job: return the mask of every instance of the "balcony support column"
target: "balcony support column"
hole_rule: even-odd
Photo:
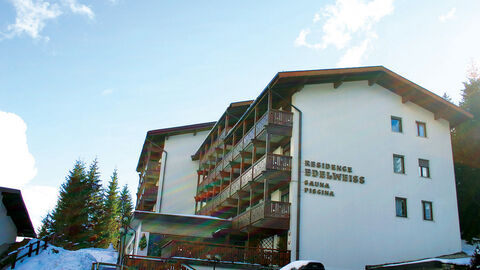
[[[266,138],[266,154],[270,154],[271,152],[271,147],[270,143],[271,135],[268,131],[267,129]]]
[[[270,197],[269,199],[269,191],[268,178],[265,178],[264,181],[264,203],[266,203],[268,199],[269,202]]]
[[[270,88],[267,93],[268,97],[268,110],[272,109],[272,94]]]

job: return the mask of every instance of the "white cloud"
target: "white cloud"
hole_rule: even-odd
[[[104,90],[103,90],[101,94],[103,95],[101,96],[106,96],[111,94],[115,91],[114,90],[109,88]]]
[[[58,188],[53,187],[49,186],[40,186],[28,185],[21,190],[29,215],[35,229],[40,229],[42,219],[47,215],[48,211],[52,210],[55,206],[57,201],[58,193]]]
[[[11,0],[16,12],[16,16],[15,23],[7,26],[8,33],[6,35],[7,37],[11,37],[23,34],[24,33],[35,39],[40,38],[40,33],[45,26],[45,22],[48,20],[54,19],[62,14],[61,10],[57,4],[52,4],[42,0]]]
[[[441,15],[439,16],[439,20],[442,22],[444,22],[451,19],[455,17],[456,8],[452,8],[447,14]]]
[[[339,62],[337,64],[338,67],[351,67],[360,66],[365,53],[370,44],[370,39],[366,39],[358,46],[354,46],[349,48],[341,58]]]
[[[85,15],[90,19],[92,20],[94,17],[94,13],[91,8],[83,4],[79,4],[76,0],[65,0],[65,2],[73,13],[79,14],[81,15]]]
[[[335,4],[327,5],[322,12],[314,15],[313,22],[316,23],[323,22],[321,29],[321,35],[317,38],[319,42],[309,42],[307,39],[311,32],[310,29],[302,30],[295,41],[295,46],[316,49],[325,49],[331,45],[340,51],[346,51],[339,63],[347,63],[356,62],[360,64],[358,61],[348,61],[345,59],[362,59],[373,39],[377,37],[374,27],[382,18],[392,13],[394,9],[393,4],[393,0],[373,0],[369,1],[357,0],[336,0]],[[357,43],[352,45],[351,43]]]
[[[7,32],[3,34],[4,37],[11,38],[25,34],[34,39],[43,39],[48,42],[49,38],[41,35],[42,30],[45,28],[47,22],[65,14],[68,10],[75,14],[84,15],[90,19],[94,19],[94,13],[91,8],[83,4],[78,3],[77,0],[10,0],[10,1],[14,7],[16,14],[15,23],[11,24],[7,26]]]
[[[37,175],[37,170],[35,166],[35,159],[28,149],[26,133],[27,127],[25,123],[18,115],[0,111],[0,125],[1,129],[0,136],[0,186],[5,186],[15,188],[19,188],[23,186],[33,179]]]
[[[53,208],[57,199],[56,195],[58,189],[54,187],[34,185],[29,184],[37,174],[37,169],[35,165],[35,160],[32,154],[29,152],[26,133],[27,129],[27,125],[17,114],[0,111],[0,186],[18,189],[22,190],[22,194],[33,223],[36,229],[40,225],[42,217],[46,215],[47,211]]]

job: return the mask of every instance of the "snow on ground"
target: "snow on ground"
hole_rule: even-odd
[[[92,268],[92,263],[97,262],[115,263],[118,255],[116,251],[112,248],[106,249],[94,248],[90,248],[73,251],[66,250],[62,248],[49,245],[46,250],[42,250],[38,255],[32,255],[32,257],[26,257],[17,262],[15,269],[22,270],[55,270],[59,269],[66,270],[88,270]]]
[[[311,262],[315,262],[317,261],[303,260],[297,260],[299,261],[294,261],[282,267],[280,270],[286,270],[299,269],[301,267],[306,265]]]
[[[84,252],[89,254],[93,256],[96,260],[98,262],[113,263],[114,265],[117,261],[118,253],[111,245],[108,249],[94,248],[87,248],[78,250],[77,252]]]
[[[474,252],[476,247],[479,246],[480,248],[480,241],[474,243],[473,245],[469,245],[465,240],[462,240],[462,251],[466,253],[467,255],[472,256]]]

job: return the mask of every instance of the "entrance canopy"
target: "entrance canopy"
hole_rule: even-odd
[[[137,227],[141,222],[141,230],[145,232],[155,233],[167,235],[192,236],[206,238],[211,238],[213,233],[222,229],[231,227],[231,220],[223,219],[215,217],[199,215],[167,214],[142,211],[135,211],[133,215],[132,227]]]

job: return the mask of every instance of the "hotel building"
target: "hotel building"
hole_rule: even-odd
[[[381,66],[369,67],[283,72],[278,72],[255,100],[231,103],[217,121],[213,122],[148,131],[137,168],[140,178],[132,227],[136,233],[127,240],[127,254],[179,259],[206,264],[216,263],[223,268],[281,267],[291,261],[302,259],[321,261],[327,269],[362,269],[366,266],[431,257],[459,252],[461,247],[451,143],[450,129],[473,116],[469,113],[414,83]]]

